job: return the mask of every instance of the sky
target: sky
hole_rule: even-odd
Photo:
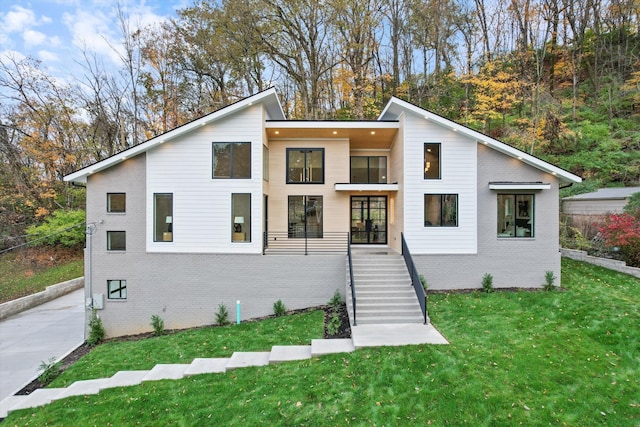
[[[10,55],[18,59],[29,56],[42,61],[43,67],[52,75],[64,78],[73,77],[74,72],[80,72],[81,68],[77,63],[84,62],[82,50],[93,53],[104,62],[107,67],[120,65],[115,48],[120,46],[120,35],[118,30],[116,8],[119,3],[129,17],[132,25],[141,27],[175,17],[177,9],[187,7],[193,3],[188,0],[0,0],[0,59]]]

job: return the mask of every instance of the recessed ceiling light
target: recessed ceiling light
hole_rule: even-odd
[[[333,134],[336,135],[337,133],[337,131],[333,131]]]
[[[375,135],[375,131],[371,131],[371,135]]]
[[[275,131],[275,134],[278,135],[279,133],[279,131]]]

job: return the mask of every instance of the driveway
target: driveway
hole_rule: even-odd
[[[0,400],[15,393],[37,377],[41,363],[52,358],[58,360],[84,342],[84,289],[79,289],[56,299],[8,318],[0,321]]]

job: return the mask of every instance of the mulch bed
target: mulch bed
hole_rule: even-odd
[[[324,314],[324,339],[351,338],[351,330],[346,307],[343,303],[342,308],[335,313],[339,316],[341,323],[337,333],[333,335],[329,334],[327,330],[327,325],[330,320],[333,313],[332,308],[328,305],[287,311],[287,315],[304,313],[317,310],[323,310]],[[60,361],[60,374],[93,349],[85,343],[80,346]],[[155,336],[152,332],[138,334],[112,338],[105,340],[104,342],[137,341]],[[37,389],[45,387],[47,385],[36,379],[15,394],[18,395],[28,395]],[[245,323],[250,323],[276,317],[273,315],[242,321]],[[168,334],[186,330],[182,329],[180,330],[166,330],[165,333]]]

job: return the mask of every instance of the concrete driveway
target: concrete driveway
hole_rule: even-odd
[[[0,400],[15,393],[37,377],[41,363],[51,358],[60,359],[84,342],[84,289],[79,289],[68,294],[0,321]]]

